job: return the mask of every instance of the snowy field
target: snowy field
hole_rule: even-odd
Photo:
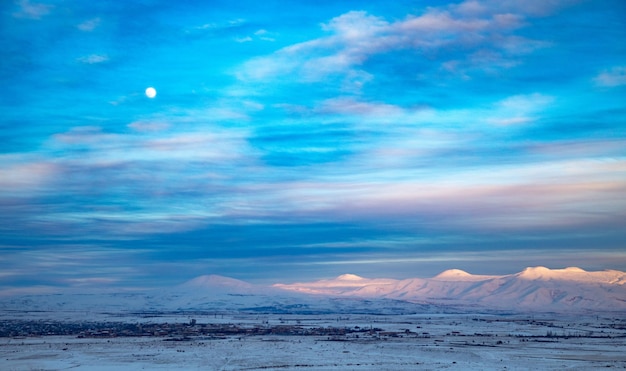
[[[338,370],[551,370],[584,370],[613,368],[626,369],[626,318],[617,315],[585,316],[566,316],[542,314],[517,315],[473,314],[364,315],[197,314],[178,313],[144,317],[98,315],[97,320],[112,323],[139,323],[148,328],[164,328],[165,324],[175,324],[191,335],[182,337],[171,334],[154,334],[139,336],[86,336],[68,335],[8,336],[0,337],[0,370],[59,370],[74,369],[97,370]],[[18,320],[23,326],[25,318],[38,317],[34,322],[43,323],[50,313],[5,313],[1,316],[6,326],[7,321]],[[201,333],[208,326],[231,326],[240,332],[224,335]],[[294,334],[248,333],[253,329],[259,332],[291,328],[300,330]],[[54,318],[61,318],[62,323],[72,324],[71,313],[55,313]],[[332,335],[318,333],[329,329],[341,331]],[[312,331],[304,336],[301,331]]]

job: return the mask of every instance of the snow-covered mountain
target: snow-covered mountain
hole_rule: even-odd
[[[515,274],[497,276],[475,275],[456,269],[447,270],[431,278],[413,278],[400,280],[383,278],[370,279],[351,274],[346,274],[330,279],[299,283],[266,285],[257,285],[226,277],[214,275],[201,276],[174,287],[141,292],[68,292],[44,295],[26,295],[0,298],[0,310],[16,313],[24,311],[65,312],[71,317],[75,317],[77,312],[97,313],[191,311],[220,312],[299,313],[365,313],[378,314],[504,310],[518,312],[626,312],[626,272],[612,270],[588,272],[579,268],[551,269],[543,267],[532,267]]]
[[[297,292],[322,295],[393,299],[425,304],[442,304],[510,310],[523,310],[564,312],[592,310],[597,311],[626,311],[626,273],[613,270],[590,272],[574,267],[562,269],[551,269],[544,267],[530,267],[516,274],[497,276],[474,275],[457,269],[447,270],[432,278],[427,279],[415,278],[402,280],[384,279],[369,279],[351,275],[343,275],[331,280],[323,280],[307,283],[277,284],[273,287]]]

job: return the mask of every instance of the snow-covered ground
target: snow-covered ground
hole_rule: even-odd
[[[196,316],[197,325],[216,323],[228,323],[244,328],[254,326],[296,326],[308,328],[345,328],[367,330],[334,336],[307,335],[303,336],[281,335],[235,335],[219,337],[193,336],[183,341],[171,341],[173,337],[161,336],[94,338],[79,338],[75,336],[51,336],[12,338],[0,338],[0,365],[3,370],[61,370],[73,368],[89,370],[172,370],[427,370],[450,369],[503,370],[556,369],[585,370],[604,368],[626,368],[626,319],[607,317],[570,317],[542,315],[417,314],[413,315],[305,315],[233,314]],[[188,321],[189,316],[163,315],[149,320],[156,322]]]

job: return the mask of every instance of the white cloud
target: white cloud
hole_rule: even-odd
[[[378,34],[383,31],[390,25],[382,18],[370,15],[363,11],[352,11],[332,19],[327,23],[322,25],[322,30],[330,31],[342,38],[347,39],[353,39],[357,40]]]
[[[72,286],[101,286],[101,285],[105,286],[116,283],[120,281],[120,279],[107,277],[83,277],[79,278],[69,278],[62,281],[66,282]]]
[[[467,0],[459,4],[451,6],[451,9],[460,14],[476,16],[488,13],[507,13],[509,12],[523,14],[531,16],[546,16],[554,13],[563,8],[579,2],[582,0],[479,0]]]
[[[517,95],[509,97],[497,103],[497,106],[503,109],[508,110],[519,112],[525,112],[534,111],[538,109],[542,108],[553,101],[552,97],[544,95],[537,93],[527,95]]]
[[[78,58],[78,61],[83,63],[90,64],[96,64],[105,62],[109,61],[109,57],[107,55],[101,54],[90,54],[92,55],[85,56]]]
[[[156,122],[135,122],[128,125],[136,133],[120,134],[107,133],[96,127],[77,127],[65,133],[55,135],[52,142],[53,150],[61,149],[69,153],[78,149],[82,150],[84,154],[77,162],[83,163],[87,166],[96,166],[100,164],[113,164],[147,160],[176,161],[182,160],[189,161],[220,161],[245,157],[248,146],[245,141],[247,133],[242,131],[227,131],[214,128],[209,132],[190,131],[186,132],[163,132],[170,125],[166,123]]]
[[[94,18],[83,22],[76,26],[79,30],[87,32],[91,32],[92,31],[98,27],[101,21],[100,18]]]
[[[250,42],[254,40],[249,36],[245,36],[247,37],[235,38],[236,43],[237,42],[239,43]]]
[[[271,36],[272,34],[268,31],[264,29],[260,29],[256,31],[251,35],[247,35],[249,36],[235,38],[235,41],[239,43],[250,42],[257,40],[272,42],[274,42],[275,38]]]
[[[17,2],[19,9],[19,11],[12,14],[17,18],[33,19],[37,20],[50,13],[50,11],[53,7],[52,5],[48,5],[40,3],[32,3],[28,0],[21,0]]]
[[[499,3],[508,10],[522,12],[534,16],[547,16],[556,12],[566,7],[574,5],[585,0],[553,0],[549,1],[545,0],[490,0],[488,4],[497,4]]]
[[[36,192],[40,190],[56,178],[59,169],[57,165],[50,162],[25,159],[12,159],[4,156],[0,158],[1,167],[0,168],[0,191],[6,196],[17,193]]]
[[[235,27],[242,25],[246,22],[245,19],[237,18],[239,19],[228,20],[230,21],[219,23],[207,23],[187,29],[186,31],[187,33],[197,31],[212,30],[225,29]]]
[[[517,36],[511,33],[525,25],[526,13],[521,13],[527,7],[510,5],[503,8],[520,13],[498,12],[473,1],[464,5],[429,9],[423,14],[391,22],[363,11],[352,11],[332,19],[321,27],[330,35],[282,48],[271,55],[254,59],[240,67],[237,73],[239,79],[245,81],[265,80],[290,74],[304,81],[320,81],[331,75],[337,74],[342,75],[360,72],[360,66],[373,56],[393,51],[412,49],[424,53],[433,53],[442,48],[452,48],[465,51],[466,59],[455,62],[460,75],[467,77],[468,70],[482,68],[488,70],[509,68],[518,64],[517,57],[550,44]]]
[[[156,132],[163,131],[169,129],[170,125],[166,123],[162,122],[156,122],[136,121],[126,126],[132,129],[139,132]]]
[[[320,112],[330,114],[352,115],[372,117],[391,118],[391,119],[396,118],[404,113],[403,109],[397,106],[383,103],[376,103],[359,101],[350,97],[342,97],[327,100],[323,103],[320,109]]]
[[[594,79],[595,85],[603,87],[615,87],[619,86],[626,85],[626,66],[616,66],[597,75]]]
[[[261,40],[266,41],[275,41],[275,38],[271,37],[272,33],[264,29],[259,29],[253,34]]]
[[[489,122],[494,124],[501,125],[512,125],[523,124],[528,123],[534,121],[534,118],[525,116],[513,116],[515,117],[499,118],[495,118],[489,119]]]
[[[238,26],[243,24],[247,21],[246,20],[242,18],[239,18],[235,19],[228,21],[228,25],[231,26]]]
[[[214,29],[219,27],[217,24],[213,23],[207,23],[200,26],[196,26],[195,29],[200,30]]]
[[[626,170],[626,163],[622,160],[613,161],[569,160],[519,166],[500,165],[463,169],[434,177],[422,173],[413,177],[375,177],[378,181],[372,182],[373,176],[371,172],[365,178],[347,174],[344,178],[334,177],[332,181],[321,181],[297,182],[280,185],[280,203],[286,213],[332,214],[338,219],[345,217],[353,221],[356,215],[363,218],[389,216],[405,216],[426,215],[437,218],[445,215],[447,224],[469,227],[473,229],[492,228],[516,229],[532,226],[554,227],[590,223],[610,222],[623,217],[626,203],[620,195],[626,187],[623,175]],[[587,213],[591,207],[598,212]]]
[[[537,93],[526,95],[518,95],[509,97],[495,104],[494,108],[491,112],[488,122],[500,125],[507,125],[528,123],[536,120],[536,115],[548,105],[553,102],[554,98],[549,96],[544,95]]]

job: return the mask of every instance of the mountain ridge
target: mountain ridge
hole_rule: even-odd
[[[402,280],[361,278],[348,285],[344,285],[340,275],[337,279],[315,281],[307,283],[277,284],[272,286],[280,289],[318,295],[395,299],[418,303],[445,303],[457,305],[482,306],[489,308],[508,309],[565,311],[580,310],[607,310],[626,311],[626,273],[614,270],[594,271],[586,271],[577,267],[569,267],[561,269],[552,269],[541,266],[527,268],[518,273],[505,275],[474,275],[459,269],[449,269],[431,278],[410,278]]]
[[[189,311],[277,313],[360,313],[385,314],[420,312],[520,312],[585,313],[614,312],[626,314],[626,272],[614,270],[589,272],[576,267],[553,269],[539,266],[528,268],[515,274],[499,275],[476,275],[457,269],[450,269],[430,278],[393,279],[389,278],[368,278],[350,274],[310,282],[280,283],[270,285],[256,284],[213,274],[199,276],[175,286],[136,292],[126,291],[113,292],[111,288],[85,291],[67,290],[63,293],[17,295],[0,297],[0,309],[14,313],[33,311],[54,313],[60,311],[92,313],[98,312]]]

